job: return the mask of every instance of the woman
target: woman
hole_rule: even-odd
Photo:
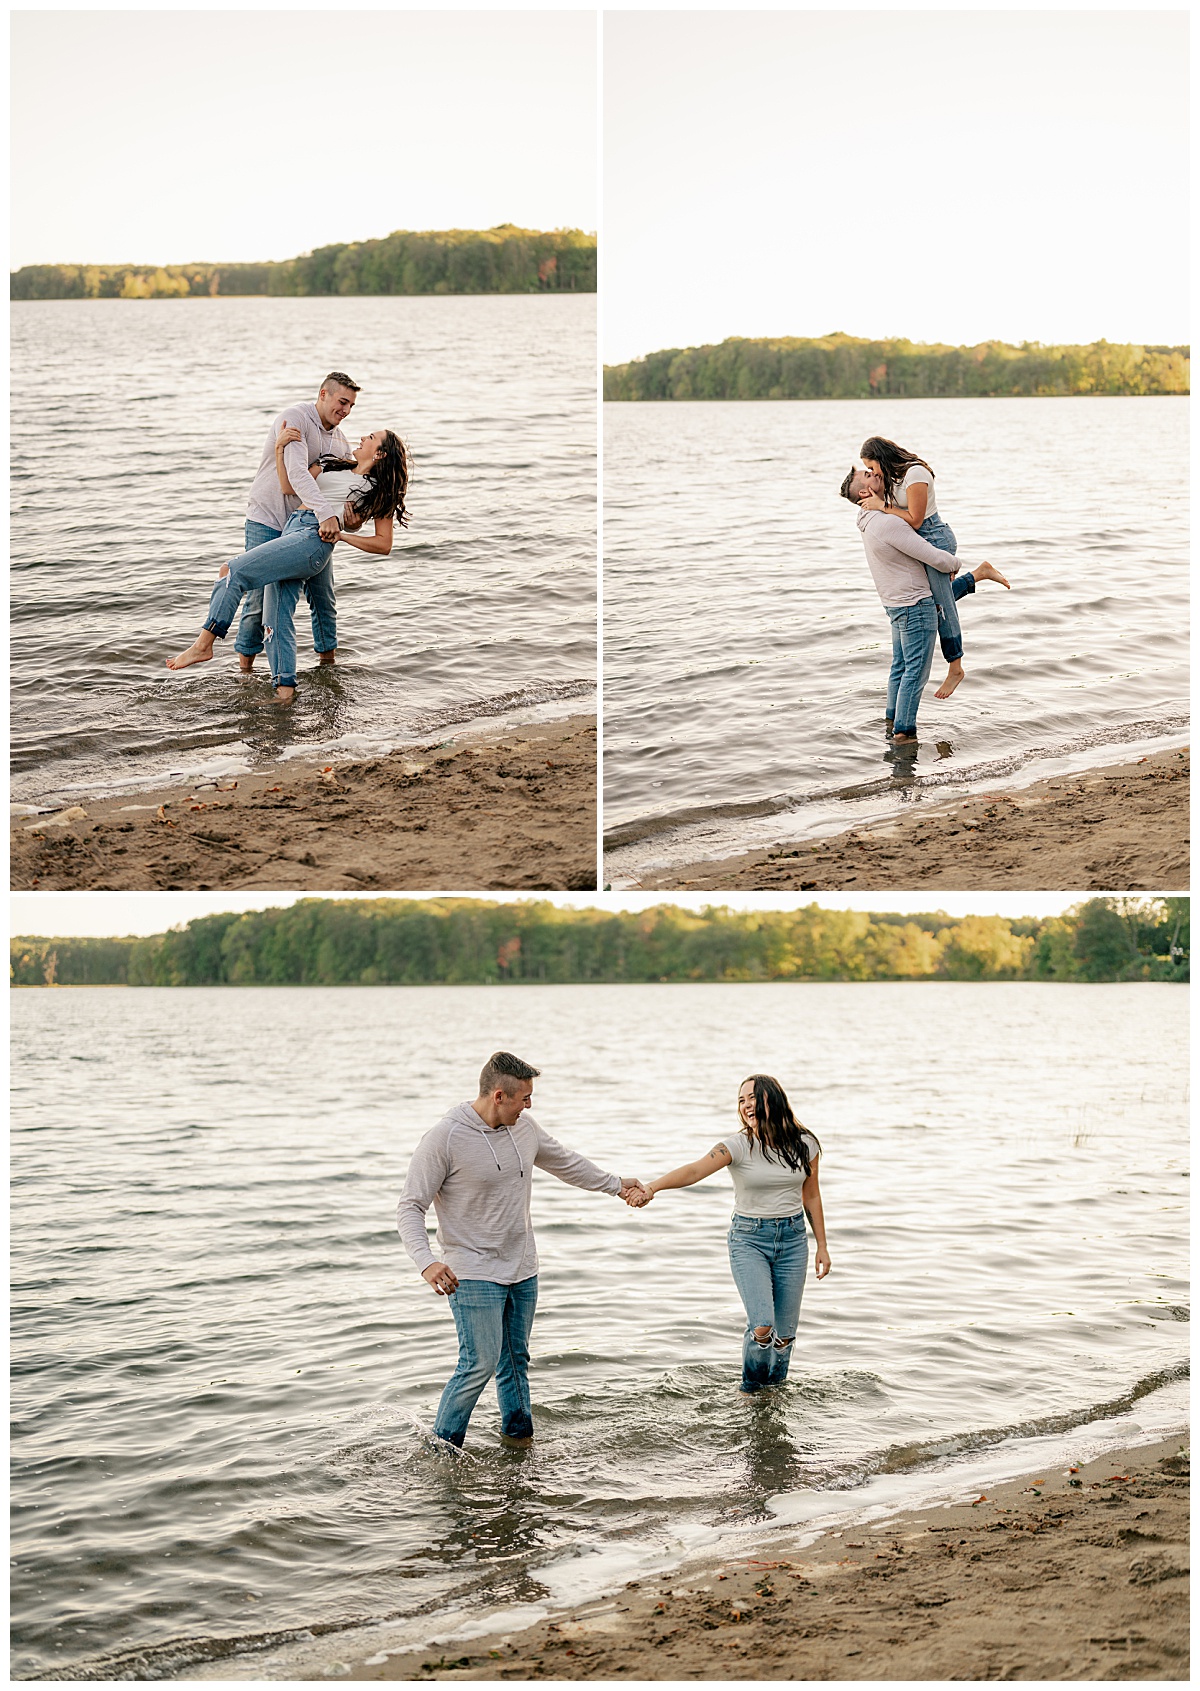
[[[957,553],[957,540],[951,528],[938,513],[933,485],[935,473],[923,459],[883,437],[870,437],[861,445],[860,458],[874,481],[871,496],[861,501],[863,509],[884,510],[902,519],[932,545],[953,555]],[[956,606],[957,599],[973,591],[981,570],[952,578],[927,565],[925,571],[937,609],[941,650],[948,663],[947,675],[934,697],[947,699],[964,679],[962,634]],[[981,566],[986,577],[1008,587],[1006,579],[987,565]]]
[[[741,1392],[747,1396],[784,1381],[788,1371],[808,1261],[807,1216],[817,1243],[816,1274],[822,1280],[831,1270],[817,1169],[821,1149],[816,1137],[797,1122],[782,1086],[770,1076],[756,1074],[742,1083],[737,1101],[742,1130],[717,1143],[706,1156],[648,1182],[645,1198],[633,1193],[626,1197],[636,1208],[651,1201],[659,1191],[693,1185],[722,1168],[730,1167],[736,1202],[728,1236],[730,1267],[746,1311]]]
[[[211,659],[215,638],[225,636],[246,590],[264,587],[264,620],[268,629],[265,645],[278,700],[289,704],[295,695],[296,657],[293,615],[302,582],[323,569],[339,539],[362,550],[385,556],[392,550],[394,523],[407,524],[404,500],[409,478],[405,446],[391,430],[381,430],[363,437],[350,460],[327,460],[313,467],[320,490],[330,501],[343,501],[343,514],[337,530],[328,540],[322,538],[316,513],[304,507],[293,513],[280,537],[234,557],[221,571],[210,598],[209,615],[193,645],[166,663],[174,671]],[[300,436],[298,430],[283,428],[276,443],[277,469],[285,492],[292,493],[283,464],[283,447]],[[373,536],[365,537],[355,532],[365,521],[373,521]]]

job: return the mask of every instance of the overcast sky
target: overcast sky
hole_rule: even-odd
[[[149,263],[283,259],[327,243],[381,236],[395,229],[486,228],[506,221],[529,227],[596,227],[596,17],[591,12],[345,11],[325,7],[310,11],[26,11],[13,13],[12,267],[42,262]]]
[[[606,15],[604,83],[603,329],[605,361],[737,336],[850,334],[974,345],[981,340],[1179,344],[1188,340],[1188,41],[1186,12],[1032,11],[617,12]]]
[[[245,911],[288,905],[310,894],[208,893],[39,892],[10,895],[10,934],[26,936],[67,936],[151,934],[205,915],[231,910]],[[1047,916],[1060,913],[1089,895],[1040,893],[822,894],[815,898],[806,895],[766,894],[681,895],[638,893],[614,893],[592,898],[577,894],[515,893],[496,897],[491,902],[510,903],[533,899],[579,908],[598,906],[609,909],[638,910],[668,903],[696,910],[717,903],[739,909],[787,909],[814,902],[825,908],[914,913],[942,910],[949,915],[986,914]],[[422,900],[435,895],[423,893],[387,895]],[[337,893],[337,899],[379,896]]]

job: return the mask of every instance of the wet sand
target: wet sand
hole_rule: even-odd
[[[913,890],[1186,891],[1189,885],[1189,751],[1185,748],[1155,753],[1138,761],[1040,782],[1018,791],[986,793],[937,805],[922,803],[906,815],[812,842],[645,873],[636,883],[645,889],[834,891],[848,888]]]
[[[178,784],[81,803],[45,817],[15,817],[11,830],[11,886],[23,890],[96,889],[431,890],[587,890],[595,887],[596,733],[592,717],[577,718],[479,734],[446,747],[401,749],[379,758],[329,765],[289,761],[217,782]]]
[[[1188,1676],[1188,1462],[1177,1439],[1110,1454],[1071,1473],[1043,1469],[950,1507],[912,1511],[868,1528],[827,1535],[799,1552],[773,1550],[630,1585],[611,1599],[594,1601],[522,1631],[391,1655],[383,1661],[347,1655],[312,1678],[508,1680],[949,1680],[1186,1680]]]

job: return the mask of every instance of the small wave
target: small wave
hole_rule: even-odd
[[[1111,748],[1175,743],[1190,730],[1190,720],[1180,714],[1090,730],[1054,743],[1035,744],[1009,754],[949,768],[913,774],[900,784],[893,775],[796,794],[780,794],[753,801],[683,807],[666,813],[639,817],[614,827],[605,833],[605,847],[610,850],[633,846],[688,828],[788,814],[801,818],[824,807],[874,801],[892,809],[902,798],[904,805],[965,790],[981,782],[1022,786],[1040,778],[1044,766],[1059,760],[1085,760],[1094,763],[1094,754]],[[721,849],[727,856],[749,847],[731,837]],[[848,825],[825,811],[832,830]],[[789,837],[804,837],[804,828],[789,831]]]

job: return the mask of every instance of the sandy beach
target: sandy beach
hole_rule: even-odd
[[[11,886],[23,890],[100,889],[427,890],[591,890],[595,883],[596,731],[591,716],[491,731],[439,748],[413,747],[355,763],[283,762],[220,782],[177,784],[84,802],[48,816],[15,816],[11,830]]]
[[[851,887],[869,889],[1119,891],[1133,889],[1180,892],[1189,886],[1189,751],[1185,748],[1154,753],[1135,762],[1040,782],[1016,791],[986,792],[964,799],[914,806],[912,813],[813,842],[645,873],[637,883],[645,889],[702,890],[836,891]]]
[[[354,1679],[898,1680],[945,1679],[1071,1680],[1188,1679],[1188,1460],[1176,1439],[1109,1454],[1072,1472],[1040,1471],[954,1505],[913,1511],[869,1527],[828,1534],[795,1554],[777,1547],[705,1567],[689,1566],[668,1579],[633,1582],[613,1598],[588,1603],[525,1630],[380,1657],[346,1658],[324,1672]]]

